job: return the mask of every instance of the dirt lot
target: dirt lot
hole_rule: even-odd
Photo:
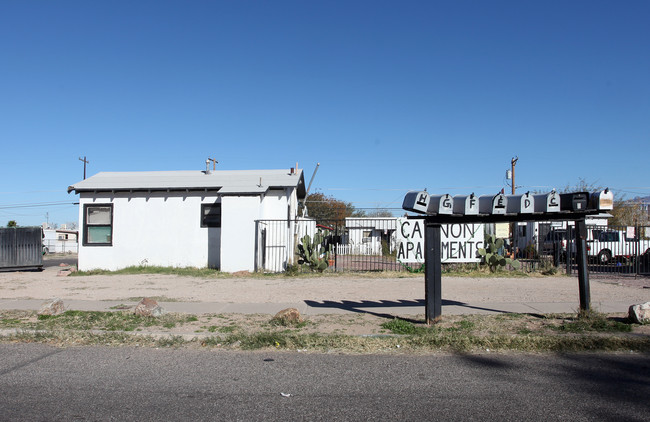
[[[395,275],[389,278],[383,273],[319,277],[206,277],[202,278],[167,275],[125,275],[57,276],[61,268],[57,259],[48,258],[48,264],[42,272],[0,272],[0,299],[36,299],[45,301],[55,297],[65,300],[114,301],[131,304],[125,307],[115,306],[128,312],[141,297],[155,297],[161,302],[209,302],[255,304],[278,304],[333,301],[376,302],[418,301],[424,299],[424,276]],[[496,278],[443,277],[443,300],[469,303],[476,305],[495,303],[538,302],[557,303],[577,300],[577,277],[552,277]],[[269,314],[227,313],[199,314],[192,320],[139,328],[140,334],[196,336],[210,336],[214,334],[242,333],[247,334],[269,330],[284,330],[284,327],[271,327]],[[387,334],[381,325],[392,317],[370,312],[308,315],[306,325],[297,330],[301,333],[339,334],[370,336]],[[446,315],[440,323],[442,329],[453,330],[464,324],[474,326],[477,334],[499,332],[515,335],[520,332],[535,332],[543,328],[540,324],[564,324],[563,318],[547,321],[533,315],[497,315],[487,318],[476,315]],[[649,278],[611,278],[600,276],[591,278],[591,297],[594,304],[604,301],[621,302],[632,304],[650,301]],[[26,311],[4,311],[4,318],[17,318],[24,324],[39,324],[34,314]],[[634,327],[634,336],[650,334],[650,326]],[[395,315],[416,321],[423,320],[423,315]],[[609,315],[622,320],[626,314]],[[181,315],[169,315],[169,318],[187,318]]]
[[[424,276],[397,278],[348,276],[305,278],[255,277],[207,278],[184,277],[169,275],[100,275],[76,277],[58,277],[60,266],[48,266],[41,272],[0,272],[0,299],[49,299],[56,297],[66,300],[133,300],[144,296],[165,298],[171,301],[249,303],[289,303],[310,300],[317,301],[368,300],[372,301],[419,300],[424,298]],[[445,300],[473,303],[533,302],[564,302],[577,296],[577,278],[560,276],[553,277],[497,278],[443,277],[443,295]],[[643,287],[649,284],[647,278],[636,279],[631,278],[619,279],[600,276],[591,278],[591,292],[592,302],[607,301],[638,303],[650,301],[650,289]]]

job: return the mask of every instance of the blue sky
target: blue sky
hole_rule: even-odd
[[[77,221],[76,195],[66,193],[66,187],[82,179],[84,166],[77,158],[88,156],[88,175],[103,171],[175,170],[204,169],[206,157],[217,157],[219,169],[290,168],[298,162],[308,182],[317,162],[322,163],[311,188],[365,208],[399,208],[407,190],[426,188],[432,193],[488,194],[507,187],[504,175],[512,157],[517,156],[516,183],[518,190],[548,190],[576,184],[580,178],[630,197],[650,194],[649,147],[650,129],[650,2],[646,1],[234,1],[0,1],[0,169],[0,225],[13,218],[20,226]]]

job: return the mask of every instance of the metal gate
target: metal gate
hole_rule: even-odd
[[[587,226],[587,252],[589,272],[593,274],[648,275],[650,275],[650,240],[645,227]],[[540,243],[540,251],[554,257],[555,266],[566,263],[567,274],[576,269],[575,255],[576,251],[573,231],[572,227],[567,227],[547,230]],[[543,233],[542,224],[540,224],[540,233]]]

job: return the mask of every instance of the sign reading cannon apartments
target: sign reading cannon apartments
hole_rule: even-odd
[[[479,262],[478,249],[483,247],[484,237],[484,229],[483,224],[449,224],[441,226],[441,257],[442,263],[456,263]],[[397,260],[404,263],[424,263],[424,220],[398,218],[396,235],[397,245]]]

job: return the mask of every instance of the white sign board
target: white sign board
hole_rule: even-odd
[[[441,257],[442,263],[452,263],[479,262],[478,249],[484,246],[484,229],[483,224],[450,224],[441,226]],[[404,263],[424,263],[424,234],[425,228],[423,220],[398,218],[396,235],[397,243],[397,261]]]

